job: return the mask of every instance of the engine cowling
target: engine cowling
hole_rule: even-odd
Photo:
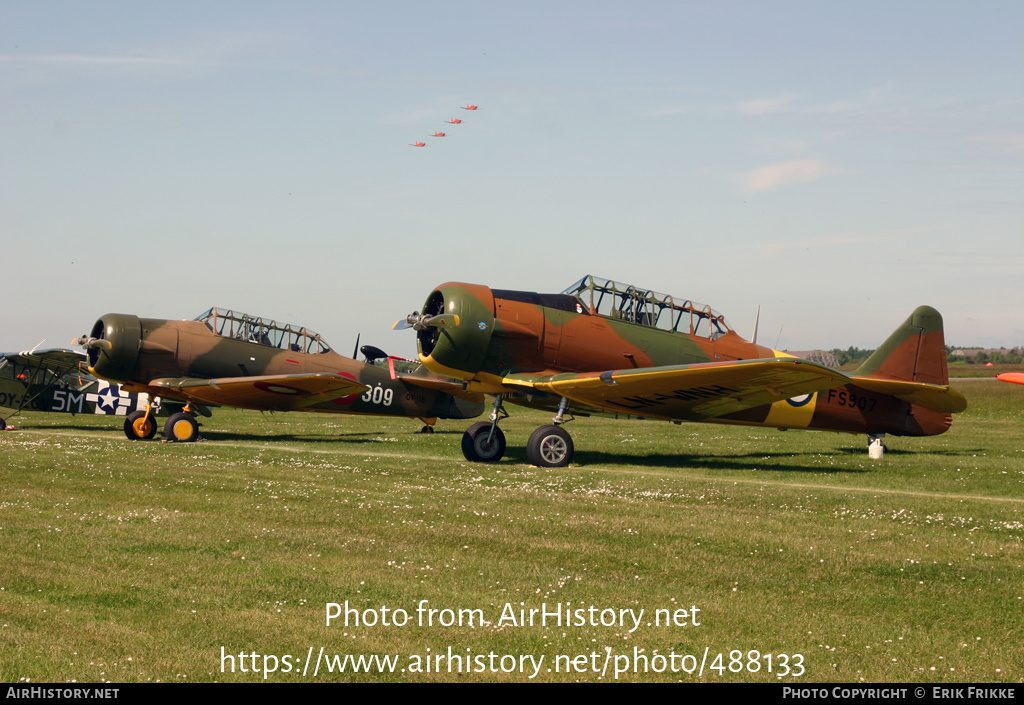
[[[422,363],[435,372],[470,381],[481,370],[494,329],[494,300],[491,290],[487,286],[459,283],[446,283],[436,288],[428,297],[422,310],[423,316],[437,316],[445,314],[455,314],[460,318],[457,326],[433,327],[427,326],[417,334],[419,357]]]
[[[86,345],[90,367],[98,377],[120,381],[130,379],[138,364],[142,333],[141,321],[137,316],[125,314],[106,314],[96,321],[92,329],[91,338]]]

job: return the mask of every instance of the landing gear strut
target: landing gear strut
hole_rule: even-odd
[[[533,465],[540,467],[565,467],[571,462],[574,451],[574,445],[569,433],[562,428],[568,406],[568,398],[562,397],[555,417],[552,419],[553,423],[539,428],[532,433],[526,447],[528,461]]]
[[[491,421],[474,423],[464,434],[462,440],[462,450],[465,458],[472,462],[496,462],[503,457],[506,447],[505,435],[497,425],[499,420],[508,416],[502,405],[503,396],[498,394],[493,409],[489,417]]]
[[[563,397],[560,402],[556,416],[552,419],[553,423],[539,428],[532,433],[526,447],[526,453],[530,464],[540,467],[565,467],[571,462],[574,451],[574,445],[569,433],[562,428],[568,407],[568,399]],[[489,416],[490,421],[474,423],[464,434],[462,440],[462,448],[465,458],[473,462],[496,462],[503,457],[506,447],[505,435],[498,426],[498,421],[508,416],[503,406],[503,395],[497,395],[493,409]]]
[[[157,429],[157,424],[151,406],[147,404],[145,410],[137,410],[127,415],[123,428],[126,437],[131,440],[147,440],[151,439],[155,436]]]

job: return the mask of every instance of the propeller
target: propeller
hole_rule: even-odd
[[[110,341],[100,338],[84,335],[79,338],[71,340],[72,344],[77,344],[85,349],[104,348],[108,350],[112,350],[113,346]]]
[[[407,319],[397,321],[393,326],[394,330],[402,330],[410,327],[417,331],[422,331],[428,328],[434,328],[447,329],[457,327],[460,322],[460,317],[456,314],[442,314],[436,315],[422,314],[415,311],[405,318]]]

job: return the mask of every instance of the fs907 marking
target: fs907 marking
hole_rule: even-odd
[[[827,390],[826,402],[838,404],[838,405],[857,409],[869,413],[874,410],[877,403],[877,398],[855,393],[844,387],[842,388],[834,388]]]

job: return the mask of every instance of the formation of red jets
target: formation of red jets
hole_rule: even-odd
[[[453,125],[457,125],[463,123],[462,119],[453,117],[444,122]],[[468,103],[464,106],[460,106],[461,109],[476,111],[479,106]],[[410,144],[410,146],[419,147],[423,147],[427,146],[427,142],[417,140]],[[445,137],[447,133],[436,130],[433,133],[433,137]]]

